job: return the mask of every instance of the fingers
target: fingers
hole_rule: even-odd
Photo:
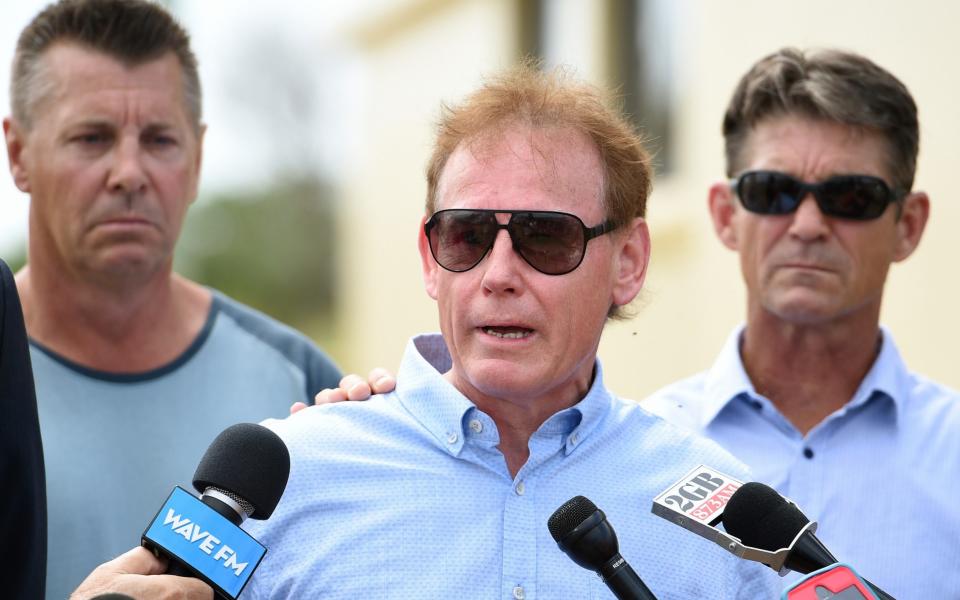
[[[98,571],[121,574],[158,575],[166,572],[167,565],[165,560],[158,558],[151,552],[142,546],[138,546],[97,568]]]
[[[368,387],[365,395],[362,394],[363,390],[359,390],[352,398],[349,391],[354,388],[359,384],[366,385],[358,375],[354,374],[348,374],[341,379],[338,388],[327,388],[318,393],[315,397],[315,404],[319,405],[345,401],[347,400],[366,399],[370,394]]]
[[[213,590],[201,580],[163,574],[166,570],[167,566],[165,561],[156,557],[144,547],[137,547],[114,559],[97,567],[81,584],[71,596],[71,600],[87,600],[108,592],[121,593],[136,599],[167,600],[213,600]]]
[[[292,415],[307,407],[306,403],[300,402],[296,402],[290,406],[290,414]],[[316,395],[319,397],[320,394]]]
[[[319,405],[345,401],[347,397],[346,393],[341,388],[334,388],[332,389],[328,388],[323,390],[316,395],[314,400],[315,404]],[[293,407],[291,407],[291,413],[293,413]]]
[[[340,389],[346,393],[347,399],[352,401],[367,400],[371,395],[371,387],[367,382],[358,375],[354,374],[349,374],[340,380]]]
[[[368,384],[373,393],[378,394],[388,393],[394,390],[396,386],[396,380],[392,373],[383,368],[378,367],[370,371],[368,378]]]
[[[315,404],[321,405],[349,400],[354,401],[367,400],[371,395],[392,392],[396,386],[396,379],[388,370],[381,368],[375,368],[370,372],[366,381],[356,374],[348,374],[341,379],[338,388],[332,389],[324,389],[315,396]],[[290,409],[292,415],[305,407],[301,403],[295,403]]]

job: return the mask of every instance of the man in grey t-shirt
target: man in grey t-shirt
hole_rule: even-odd
[[[140,0],[62,0],[39,13],[20,35],[13,66],[10,115],[3,123],[11,174],[17,187],[30,196],[28,263],[16,276],[31,345],[46,466],[49,522],[48,598],[64,598],[97,565],[136,545],[144,528],[174,484],[186,484],[209,441],[228,424],[286,415],[290,404],[337,384],[339,371],[309,340],[280,324],[172,271],[173,251],[188,207],[196,196],[203,142],[200,83],[188,35],[161,6]]]

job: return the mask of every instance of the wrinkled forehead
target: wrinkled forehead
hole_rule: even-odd
[[[509,209],[544,208],[541,204],[555,202],[566,210],[601,215],[604,184],[603,168],[598,149],[584,133],[568,128],[554,128],[514,126],[484,133],[460,143],[445,164],[438,186],[437,209],[452,208],[463,202],[469,202],[470,208]]]
[[[59,112],[66,110],[106,110],[122,98],[135,99],[143,108],[153,112],[171,113],[170,116],[186,119],[193,125],[193,118],[186,98],[183,70],[175,54],[171,51],[141,62],[130,63],[104,52],[71,42],[58,42],[44,52],[40,59],[42,90],[37,90],[33,112],[35,117],[50,109]]]
[[[762,169],[783,171],[811,181],[820,180],[834,175],[861,174],[879,177],[891,184],[891,141],[881,132],[824,118],[812,118],[804,115],[786,114],[762,120],[750,129],[741,153],[739,170]]]

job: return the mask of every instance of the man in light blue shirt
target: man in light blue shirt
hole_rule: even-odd
[[[500,598],[513,600],[611,598],[598,576],[579,567],[560,551],[546,527],[550,515],[573,495],[585,495],[603,510],[617,531],[623,554],[659,599],[773,598],[778,586],[775,575],[651,514],[652,499],[701,462],[739,478],[748,476],[743,467],[713,443],[688,433],[607,392],[596,353],[605,320],[621,313],[641,289],[649,255],[649,235],[643,218],[651,175],[649,158],[633,129],[590,87],[524,66],[492,79],[458,106],[445,111],[428,171],[427,211],[418,241],[426,290],[438,304],[442,335],[415,336],[406,349],[394,392],[363,403],[344,403],[306,408],[286,420],[266,422],[283,438],[291,453],[291,477],[278,508],[267,522],[248,522],[248,530],[270,548],[244,595],[250,598]]]
[[[717,234],[725,245],[739,253],[748,296],[746,325],[733,332],[711,370],[662,389],[643,404],[649,410],[717,441],[750,466],[756,476],[792,499],[819,527],[817,534],[838,558],[897,598],[956,598],[960,592],[960,515],[954,506],[960,490],[960,398],[957,393],[908,371],[889,332],[878,325],[881,299],[889,265],[907,258],[919,244],[928,217],[929,201],[925,192],[912,191],[919,136],[915,104],[906,88],[894,76],[859,55],[834,51],[804,53],[786,48],[758,62],[741,80],[724,119],[728,178],[710,188],[709,205]]]

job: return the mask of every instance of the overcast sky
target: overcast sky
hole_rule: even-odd
[[[337,34],[370,12],[382,10],[404,0],[366,0],[305,2],[301,0],[205,0],[172,2],[174,9],[191,34],[204,89],[204,120],[208,124],[200,197],[223,188],[253,186],[265,183],[282,168],[309,167],[335,173],[339,162],[349,158],[350,107],[360,88],[358,68]],[[49,0],[3,0],[3,17],[0,22],[0,104],[4,116],[9,115],[9,90],[10,64],[19,32]],[[6,169],[0,178],[0,258],[24,243],[29,199],[15,188]],[[278,79],[285,76],[284,82],[294,82],[292,92],[312,92],[310,107],[269,104]]]

